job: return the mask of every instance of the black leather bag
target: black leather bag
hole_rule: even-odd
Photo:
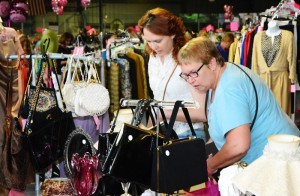
[[[150,187],[151,179],[152,165],[153,157],[153,153],[156,147],[156,132],[152,130],[147,130],[134,126],[128,124],[124,124],[124,128],[120,131],[106,160],[104,164],[104,172],[114,177],[122,182],[132,182],[143,186]],[[159,144],[161,145],[164,139],[163,135],[159,135],[158,140]]]
[[[111,145],[103,165],[103,173],[111,176],[119,181],[126,182],[132,182],[144,186],[150,187],[151,179],[151,172],[153,156],[153,151],[156,145],[156,131],[152,129],[147,130],[138,127],[138,126],[142,120],[142,117],[148,109],[152,109],[149,107],[151,100],[139,100],[133,112],[133,116],[132,120],[131,125],[125,123],[123,129],[120,131]],[[160,134],[158,138],[158,142],[162,143],[164,136]],[[113,130],[115,122],[112,122],[112,130]],[[115,121],[118,115],[118,110],[117,112]]]
[[[43,74],[45,69],[45,65],[44,65],[40,74],[34,95],[33,106],[29,111],[29,113],[25,127],[24,134],[24,141],[27,148],[29,152],[34,169],[38,172],[42,171],[46,168],[52,163],[62,158],[65,144],[67,140],[69,134],[75,129],[75,125],[73,121],[72,112],[66,112],[66,107],[63,101],[64,112],[58,107],[57,103],[55,107],[43,112],[36,112],[42,79]],[[50,65],[49,60],[45,54],[42,60],[45,61],[48,66]],[[54,69],[55,74],[57,75],[56,69]]]
[[[112,147],[104,164],[104,173],[110,175],[123,182],[132,182],[159,192],[169,193],[207,181],[208,177],[207,172],[205,151],[204,140],[196,138],[192,139],[170,140],[171,131],[174,124],[179,107],[181,107],[181,100],[175,106],[168,127],[168,134],[165,136],[161,134],[157,135],[155,130],[148,130],[142,129],[136,126],[125,124],[123,130],[120,131]],[[192,130],[194,136],[196,136],[191,124],[187,109],[183,108]],[[171,154],[167,155],[169,151]]]
[[[156,192],[167,193],[171,194],[175,191],[193,186],[207,181],[208,177],[207,171],[206,158],[205,144],[203,140],[199,138],[197,138],[194,130],[192,124],[187,108],[183,107],[183,101],[176,101],[169,123],[168,127],[168,131],[164,141],[163,145],[159,145],[154,152],[152,170],[151,185],[151,189]],[[182,108],[183,112],[193,134],[193,138],[189,138],[173,140],[170,139],[171,131],[175,121],[179,108]]]

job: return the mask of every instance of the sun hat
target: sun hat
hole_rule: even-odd
[[[264,196],[287,195],[291,196],[300,194],[300,188],[299,184],[300,174],[300,150],[299,145],[300,141],[300,137],[292,135],[282,134],[277,135],[273,135],[268,137],[268,142],[263,151],[263,155],[256,160],[252,163],[236,176],[233,179],[233,183],[239,190],[245,194],[249,192],[257,196]]]

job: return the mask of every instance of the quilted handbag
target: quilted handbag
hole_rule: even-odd
[[[85,116],[102,115],[108,110],[110,103],[109,93],[108,91],[101,83],[96,70],[93,63],[89,63],[90,69],[89,67],[88,74],[87,83],[84,87],[77,91],[75,99],[75,113],[79,116]]]

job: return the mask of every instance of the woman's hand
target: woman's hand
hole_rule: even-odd
[[[215,169],[210,168],[208,161],[211,157],[212,158],[213,155],[211,153],[208,157],[207,162],[207,170],[208,176],[212,176],[213,174],[217,172],[217,170]]]

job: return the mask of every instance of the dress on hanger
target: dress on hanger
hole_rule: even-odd
[[[272,91],[276,99],[283,110],[287,115],[291,115],[291,96],[290,89],[291,83],[295,83],[296,79],[296,56],[294,40],[293,33],[286,30],[280,30],[277,36],[274,30],[274,36],[269,36],[271,31],[264,31],[257,33],[254,39],[252,59],[252,70],[260,76],[267,84]]]
[[[23,50],[19,40],[18,39],[18,35],[14,28],[4,27],[0,33],[0,146],[3,146],[4,142],[4,132],[3,127],[5,119],[6,113],[6,93],[7,85],[10,79],[11,70],[13,69],[12,78],[13,76],[13,84],[12,105],[13,103],[12,112],[12,116],[17,117],[18,112],[21,101],[21,98],[19,101],[18,82],[18,69],[16,69],[17,63],[17,59],[13,60],[11,59],[9,60],[5,57],[8,55],[15,55],[22,54]],[[9,44],[11,46],[9,51],[5,51],[3,44]]]
[[[0,194],[3,189],[3,187],[8,188],[12,188],[17,190],[21,190],[25,189],[23,180],[24,180],[26,184],[30,183],[34,181],[34,175],[31,167],[29,166],[30,162],[24,160],[23,168],[19,168],[18,166],[11,163],[12,168],[7,168],[7,164],[2,164],[4,161],[11,161],[3,158],[5,153],[3,150],[6,145],[10,145],[10,143],[6,143],[6,137],[4,128],[6,115],[6,100],[8,89],[10,82],[12,82],[12,109],[11,113],[12,117],[17,117],[22,97],[23,92],[21,92],[19,86],[24,84],[18,82],[19,75],[19,71],[17,67],[17,60],[7,59],[7,56],[14,55],[23,54],[23,50],[18,37],[18,33],[12,28],[7,27],[3,27],[0,31],[0,155],[1,159],[0,176]],[[4,171],[8,170],[13,170],[9,171],[16,174],[13,176],[6,176]],[[21,179],[25,175],[27,179]],[[25,167],[26,171],[23,171]],[[26,174],[21,172],[27,172]],[[15,186],[13,187],[7,187],[9,186]]]

